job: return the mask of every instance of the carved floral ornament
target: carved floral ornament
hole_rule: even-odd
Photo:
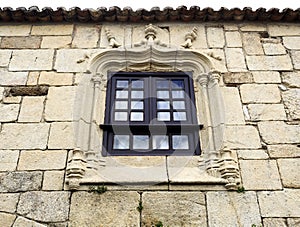
[[[185,36],[185,41],[180,48],[170,47],[159,40],[157,36],[156,27],[150,24],[145,27],[145,38],[131,48],[122,47],[110,30],[106,29],[106,33],[110,48],[103,51],[92,58],[89,71],[85,75],[86,81],[82,85],[75,106],[79,107],[75,114],[75,136],[76,146],[68,163],[66,175],[66,179],[69,189],[76,190],[88,184],[124,184],[128,183],[138,185],[146,182],[171,184],[176,183],[199,185],[217,185],[224,186],[229,189],[235,189],[240,181],[239,169],[233,151],[223,149],[223,135],[225,122],[224,117],[224,109],[219,87],[220,73],[215,70],[209,56],[190,48],[197,35],[197,29],[195,28]],[[104,120],[105,101],[107,77],[108,72],[117,72],[119,71],[147,71],[174,72],[178,71],[187,72],[192,72],[194,81],[196,102],[198,113],[198,121],[205,126],[200,132],[202,155],[198,156],[188,157],[182,163],[186,164],[192,159],[195,164],[188,167],[182,165],[178,168],[179,174],[170,175],[168,181],[158,178],[148,179],[143,173],[142,169],[137,170],[141,173],[140,178],[127,179],[133,170],[136,174],[136,169],[128,169],[108,157],[102,157],[101,153],[102,145],[102,130],[98,127]],[[158,168],[146,169],[147,173],[157,172]],[[121,172],[122,176],[117,175]],[[165,163],[162,168],[165,169]]]

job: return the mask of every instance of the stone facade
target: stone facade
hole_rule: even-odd
[[[218,176],[213,177],[213,166],[209,176],[201,171],[202,157],[186,161],[180,159],[149,157],[136,160],[115,159],[114,163],[123,163],[140,167],[151,166],[153,172],[149,174],[165,180],[162,185],[145,185],[136,188],[119,185],[86,185],[75,192],[69,189],[66,177],[73,151],[78,145],[77,111],[89,107],[91,100],[84,100],[85,106],[78,106],[77,100],[82,98],[77,92],[89,72],[94,55],[119,47],[133,47],[144,39],[145,24],[129,24],[124,25],[110,23],[88,24],[0,24],[0,213],[0,226],[149,226],[217,226],[300,226],[300,122],[300,28],[299,24],[211,23],[195,23],[187,25],[180,23],[153,24],[157,29],[158,45],[202,52],[213,64],[213,70],[218,71],[221,77],[219,82],[224,108],[225,119],[217,126],[223,126],[224,135],[218,134],[220,150],[231,151],[230,162],[237,163],[240,180],[239,188],[229,192]],[[75,155],[76,163],[93,170],[92,162]],[[184,36],[194,28],[198,28],[196,38],[189,40]],[[202,141],[211,139],[209,133],[201,136]],[[178,162],[184,163],[184,168],[175,169]],[[92,153],[86,153],[86,158],[93,161]],[[101,85],[100,93],[105,95],[105,86]],[[199,176],[202,182],[190,183]],[[40,91],[39,87],[46,87],[45,93]],[[225,156],[218,164],[229,160]],[[187,179],[182,183],[176,176]],[[208,124],[207,131],[215,126]],[[197,171],[191,167],[200,165]],[[177,182],[172,186],[168,181]],[[221,119],[209,119],[216,122]],[[212,166],[217,163],[205,163]],[[82,130],[82,135],[89,132]],[[204,98],[199,95],[195,99]]]

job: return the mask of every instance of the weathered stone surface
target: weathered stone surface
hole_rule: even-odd
[[[0,202],[1,200],[0,207],[0,211],[3,212],[14,213],[16,210],[17,205],[19,197],[19,194],[17,193],[8,193],[2,194],[1,192],[0,197]]]
[[[60,24],[56,24],[55,26],[51,25],[34,25],[32,28],[31,35],[52,35],[50,36],[57,35],[72,35],[73,31],[73,25],[71,24],[64,24],[66,25]]]
[[[208,46],[211,48],[223,48],[225,45],[224,31],[223,28],[219,27],[208,27],[207,30],[207,38]]]
[[[238,31],[239,29],[237,25],[235,24],[228,23],[224,24],[224,30],[227,31]]]
[[[299,157],[298,159],[293,158],[295,159],[279,159],[277,160],[282,181],[284,187],[293,188],[300,188],[300,161]]]
[[[13,226],[14,227],[23,227],[27,226],[30,227],[28,226],[33,227],[45,227],[48,225],[41,224],[31,220],[27,219],[23,217],[19,216],[19,218],[18,216]]]
[[[0,36],[28,36],[30,32],[31,28],[31,25],[10,25],[4,24],[6,25],[1,25],[0,30]]]
[[[50,124],[41,123],[36,124],[5,124],[2,126],[2,130],[0,134],[0,149],[45,149],[47,144],[49,128]]]
[[[0,171],[12,171],[16,169],[17,164],[19,156],[19,151],[17,150],[0,150]]]
[[[199,192],[147,192],[143,194],[142,199],[143,203],[142,218],[142,226],[155,226],[160,220],[164,226],[203,226],[207,226],[206,214],[205,203],[205,198],[203,193]],[[168,201],[169,206],[165,206],[165,201]]]
[[[268,154],[266,150],[238,150],[237,152],[239,159],[246,159],[244,160],[251,159],[267,159],[269,158]]]
[[[36,37],[32,36],[30,37],[3,37],[2,41],[1,42],[1,48],[6,49],[4,48],[11,49],[36,49],[40,47],[41,41],[41,37]]]
[[[77,49],[68,50],[66,49],[61,49],[57,51],[56,60],[54,68],[59,72],[86,72],[89,61],[90,56],[95,52],[97,51],[95,50],[91,50],[83,49],[85,50]],[[68,64],[65,63],[66,59],[68,60]]]
[[[300,190],[292,189],[286,189],[282,191],[265,192],[267,191],[259,192],[258,191],[258,196],[261,212],[262,217],[300,217]],[[276,208],[273,206],[276,205]]]
[[[61,169],[65,168],[67,155],[67,151],[63,150],[49,150],[45,151],[30,150],[26,151],[21,151],[18,166],[18,170],[36,170]]]
[[[300,227],[300,218],[288,218],[287,221],[289,227]]]
[[[4,89],[5,91],[4,87],[0,87],[0,101],[2,101],[3,97]]]
[[[228,72],[226,65],[224,50],[222,49],[209,49],[206,53],[210,56],[214,56],[210,58],[216,70],[222,73]]]
[[[249,55],[262,55],[264,54],[260,38],[260,35],[257,33],[243,33],[242,37],[243,39],[243,44],[245,52]]]
[[[298,36],[300,34],[300,30],[299,26],[295,24],[283,25],[274,24],[270,24],[269,26],[268,24],[268,32],[270,36]]]
[[[269,84],[244,84],[240,86],[240,90],[243,104],[244,103],[279,103],[281,100],[280,91],[277,85]]]
[[[286,220],[282,218],[267,218],[263,219],[263,226],[266,227],[273,227],[278,226],[283,227],[287,227]]]
[[[0,213],[0,226],[7,227],[5,226],[9,227],[7,226],[12,226],[12,224],[13,224],[16,217],[16,215],[5,213]]]
[[[300,157],[300,147],[298,147],[295,145],[269,145],[268,147],[268,151],[270,155],[271,158],[291,158]]]
[[[75,142],[74,129],[73,124],[69,122],[55,122],[51,124],[50,134],[49,138],[48,147],[50,149],[70,149],[74,148],[74,140]]]
[[[30,72],[28,76],[27,83],[25,84],[30,85],[37,85],[38,80],[40,73],[35,71],[34,72]]]
[[[254,82],[259,83],[281,83],[281,80],[279,72],[273,71],[259,71],[255,72],[252,72],[253,77],[254,81]]]
[[[299,138],[300,132],[300,126],[298,125],[288,125],[283,122],[279,121],[270,121],[268,122],[259,122],[258,125],[261,137],[267,144],[271,144],[290,143],[299,143],[300,141],[300,136]]]
[[[0,102],[0,122],[9,122],[16,121],[18,117],[20,105],[18,104],[1,104]]]
[[[209,226],[250,226],[255,223],[259,226],[261,221],[257,199],[255,192],[249,192],[241,193],[221,191],[219,192],[207,192],[207,200],[208,220]]]
[[[64,176],[65,172],[63,171],[47,171],[45,172],[44,173],[43,185],[42,189],[45,190],[52,190],[50,191],[57,190],[62,190],[63,188]]]
[[[242,47],[242,42],[240,33],[238,31],[235,31],[231,32],[226,32],[225,34],[227,47]]]
[[[6,104],[20,104],[22,100],[22,97],[20,96],[4,96],[3,99],[3,103]]]
[[[291,56],[294,67],[294,69],[300,69],[300,51],[291,51]]]
[[[251,73],[247,72],[239,72],[235,73],[231,72],[229,73],[225,73],[223,78],[225,83],[230,84],[236,84],[251,83],[253,82],[253,78]]]
[[[275,160],[240,160],[241,175],[243,183],[243,187],[244,186],[246,190],[272,190],[281,189],[282,187],[280,179],[280,177]]]
[[[0,71],[0,85],[7,85],[11,86],[16,85],[25,85],[26,83],[28,73],[26,72],[8,72]]]
[[[226,60],[228,71],[235,72],[242,72],[247,70],[244,56],[242,48],[225,48],[225,52]]]
[[[295,87],[300,88],[300,72],[283,72],[282,75],[282,82],[286,85],[290,87]]]
[[[296,120],[300,120],[300,89],[290,89],[290,90],[283,92],[282,95],[283,100],[284,104],[287,109],[288,115],[291,119]]]
[[[14,71],[36,70],[51,70],[52,68],[54,52],[53,50],[15,50],[14,52],[13,50],[12,58],[9,66],[9,70]]]
[[[100,34],[99,30],[99,26],[97,26],[77,25],[75,28],[75,34],[72,43],[72,47],[77,48],[93,48],[97,47],[97,45],[99,38],[99,34]]]
[[[44,103],[45,97],[41,96],[35,96],[37,97],[31,96],[33,97],[28,96],[24,96],[23,99],[21,108],[18,120],[20,122],[39,122],[41,121],[44,107]]]
[[[283,38],[283,43],[286,48],[289,49],[300,50],[300,37],[294,36],[296,37],[283,37],[282,40]]]
[[[8,66],[12,52],[11,50],[0,50],[0,67],[4,67]]]
[[[42,48],[56,48],[54,49],[63,48],[69,48],[71,46],[72,38],[71,36],[44,36],[42,40],[41,47]]]
[[[282,55],[286,54],[286,50],[285,49],[281,43],[263,43],[263,48],[266,55]]]
[[[249,104],[248,107],[249,113],[252,121],[267,120],[286,120],[286,114],[284,108],[285,107],[281,104]]]
[[[242,24],[240,27],[240,30],[244,32],[255,32],[259,31],[261,32],[266,31],[267,27],[266,29],[266,25],[262,24],[252,23],[253,24],[249,23],[244,23],[246,24]]]
[[[73,193],[71,201],[70,216],[70,226],[75,227],[87,226],[94,227],[101,225],[109,227],[120,226],[130,226],[135,227],[139,226],[139,221],[140,215],[136,208],[139,206],[139,194],[136,192],[123,192],[116,191],[112,192],[106,192],[102,194],[95,193],[81,192],[77,192]]]
[[[260,139],[258,133],[257,129],[253,126],[227,126],[225,130],[224,141],[224,147],[229,149],[244,148],[252,148],[256,149],[261,147]]]
[[[44,71],[40,73],[39,84],[42,85],[53,85],[57,86],[64,85],[72,85],[73,81],[73,74],[71,73],[64,73],[48,72]]]
[[[245,123],[243,114],[242,107],[238,90],[237,88],[229,87],[228,87],[221,88],[221,89],[224,100],[225,110],[225,118],[226,124],[243,124]]]
[[[0,175],[0,180],[1,184],[0,185],[0,192],[19,192],[24,191],[39,190],[41,189],[42,179],[42,172],[38,171],[34,171],[36,172],[9,172],[1,174]]]
[[[70,192],[44,192],[40,191],[38,192],[26,192],[21,195],[17,210],[18,213],[26,217],[37,221],[48,222],[54,222],[65,221],[68,219],[69,209],[70,203],[69,202]]]
[[[246,59],[249,70],[259,70],[263,71],[272,70],[292,70],[293,68],[289,55],[281,55],[277,56],[246,56]]]
[[[50,87],[48,93],[45,110],[45,119],[48,121],[68,121],[73,120],[73,111],[74,105],[75,91],[75,87],[68,86],[70,87]]]

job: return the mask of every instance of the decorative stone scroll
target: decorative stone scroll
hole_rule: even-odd
[[[235,189],[240,181],[239,169],[233,152],[229,150],[223,150],[223,135],[225,123],[224,116],[224,108],[219,86],[220,74],[214,70],[213,64],[208,56],[196,50],[168,47],[160,42],[156,36],[155,26],[149,24],[145,30],[145,39],[132,48],[121,47],[103,50],[94,56],[90,64],[90,68],[84,76],[86,79],[86,84],[82,92],[79,96],[81,101],[78,105],[80,110],[76,119],[78,132],[76,139],[78,148],[73,151],[73,155],[68,164],[67,171],[67,180],[70,189],[79,189],[81,185],[95,183],[99,184],[106,183],[119,183],[111,181],[108,176],[103,175],[107,167],[107,157],[102,157],[101,151],[102,147],[102,139],[103,133],[99,126],[104,120],[105,101],[107,77],[108,73],[122,71],[132,72],[136,71],[141,72],[147,71],[152,72],[191,72],[194,80],[196,102],[196,106],[198,111],[198,122],[204,126],[200,133],[200,137],[202,153],[197,165],[188,168],[193,169],[194,177],[192,177],[190,182],[185,179],[176,178],[176,184],[181,182],[193,184],[215,184],[223,185],[229,189]],[[130,182],[138,185],[140,182]],[[186,45],[190,46],[190,40]]]

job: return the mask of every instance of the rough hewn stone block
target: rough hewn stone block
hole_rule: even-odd
[[[238,150],[237,152],[239,159],[246,159],[244,160],[251,159],[267,159],[269,158],[268,154],[266,150]]]
[[[6,104],[20,104],[22,100],[22,97],[20,96],[7,96],[3,97],[3,103]]]
[[[34,227],[45,227],[48,225],[41,224],[36,222],[29,219],[23,218],[25,217],[18,216],[15,222],[14,223],[13,227],[23,227],[27,226]]]
[[[53,85],[57,86],[64,85],[72,85],[73,81],[73,74],[71,73],[64,73],[48,72],[44,71],[40,73],[39,84],[42,85]]]
[[[280,227],[278,226],[283,227],[288,227],[286,223],[286,220],[282,218],[266,218],[264,219],[263,220],[263,226],[266,227],[273,227],[277,226]]]
[[[243,33],[242,38],[243,36],[243,44],[245,52],[249,55],[262,55],[264,54],[260,38],[260,35],[257,33]]]
[[[34,97],[26,96],[22,98],[23,99],[21,108],[18,120],[20,122],[39,122],[41,121],[44,107],[44,103],[45,97],[41,96]]]
[[[143,202],[142,221],[142,226],[154,226],[161,221],[164,226],[207,226],[205,203],[204,193],[199,192],[145,192],[142,198]],[[165,206],[165,201],[168,201],[169,206]]]
[[[8,66],[12,52],[11,50],[0,50],[0,67],[4,67]]]
[[[21,195],[17,210],[18,213],[26,217],[37,221],[48,222],[54,222],[65,221],[68,219],[69,209],[70,203],[69,202],[70,192],[46,192],[38,191],[36,192],[26,192]]]
[[[241,175],[243,183],[243,187],[244,186],[246,190],[274,190],[281,189],[282,187],[280,179],[280,177],[275,160],[240,160]]]
[[[260,207],[262,217],[300,217],[300,190],[292,189],[286,189],[282,191],[274,191],[269,192],[265,191],[261,192],[258,192],[258,196]],[[274,204],[276,204],[275,208]]]
[[[16,215],[6,213],[2,213],[1,211],[0,216],[0,226],[12,226],[16,218]]]
[[[99,38],[100,33],[99,30],[99,26],[97,26],[77,25],[75,28],[75,34],[72,43],[72,47],[75,48],[93,48],[97,47],[97,45]]]
[[[70,149],[74,148],[74,146],[75,136],[74,138],[75,133],[74,131],[73,124],[69,122],[56,122],[51,124],[50,136],[49,137],[48,148],[51,149]]]
[[[45,119],[48,121],[69,121],[73,120],[73,111],[75,99],[75,87],[50,87],[48,92],[45,109]]]
[[[291,119],[296,120],[300,120],[300,89],[290,89],[290,90],[283,92],[282,95],[283,100],[284,104],[287,109],[288,114]]]
[[[9,122],[16,121],[18,116],[19,112],[20,105],[18,104],[1,104],[0,102],[0,122]]]
[[[268,84],[244,84],[240,86],[240,90],[243,104],[244,103],[279,103],[281,100],[280,92],[278,87],[276,86],[278,85]]]
[[[93,226],[99,226],[99,223],[104,226],[136,226],[136,227],[140,225],[140,215],[136,208],[139,206],[139,194],[136,192],[124,192],[117,191],[113,192],[106,192],[102,194],[95,193],[81,192],[76,192],[72,194],[71,202],[70,215],[70,226],[75,227],[81,227],[86,225]]]
[[[238,31],[235,31],[231,32],[226,32],[225,34],[227,47],[242,47],[242,42],[240,33]]]
[[[64,177],[65,171],[45,171],[44,174],[43,185],[42,189],[45,190],[52,190],[50,191],[57,190],[62,190],[63,188]]]
[[[288,218],[287,221],[289,227],[300,227],[300,218]]]
[[[270,24],[269,26],[268,24],[268,32],[270,36],[299,36],[300,32],[300,30],[299,26],[295,24],[283,25],[274,24]]]
[[[41,41],[41,37],[35,37],[31,36],[33,37],[4,37],[1,42],[1,48],[6,49],[4,48],[11,49],[35,49],[40,48]]]
[[[245,23],[247,24],[243,24],[240,26],[240,30],[244,32],[255,32],[259,31],[261,32],[266,31],[266,25],[262,24],[252,23],[253,24],[249,23]]]
[[[34,25],[32,28],[31,35],[52,35],[50,36],[57,35],[72,35],[73,31],[73,26],[72,24],[68,24],[64,25],[62,24],[58,24],[54,26],[52,25]]]
[[[268,144],[272,144],[291,143],[299,143],[300,141],[300,136],[299,138],[300,132],[300,125],[288,125],[281,121],[270,121],[266,122],[260,122],[259,121],[258,126],[262,139]]]
[[[15,50],[14,52],[13,50],[12,58],[9,66],[9,70],[14,71],[36,70],[51,70],[52,68],[54,52],[53,50]]]
[[[30,32],[31,28],[31,25],[9,25],[5,24],[7,25],[1,25],[0,30],[0,36],[28,36]]]
[[[12,171],[16,169],[17,164],[19,156],[19,151],[17,150],[0,150],[0,171]]]
[[[0,149],[45,149],[47,144],[49,127],[49,124],[41,123],[36,124],[2,124],[2,130],[0,134]]]
[[[293,158],[295,159],[279,159],[277,160],[282,181],[284,187],[293,188],[300,188],[300,161],[299,157],[298,159]]]
[[[257,129],[253,126],[229,126],[225,128],[224,143],[224,147],[229,149],[244,148],[252,148],[257,149],[255,148],[260,148],[261,146],[259,135]]]
[[[6,85],[10,86],[19,85],[25,85],[26,83],[28,73],[26,72],[8,72],[0,71],[0,85]]]
[[[69,48],[71,46],[72,38],[71,36],[46,36],[42,38],[41,48],[56,48],[54,49],[63,48]]]
[[[19,198],[19,194],[17,193],[9,193],[4,194],[0,194],[0,202],[1,200],[0,207],[0,211],[2,211],[10,213],[14,213],[16,210],[17,205]]]
[[[283,83],[290,87],[295,87],[300,88],[300,72],[286,72],[282,73],[282,79]]]
[[[259,83],[281,83],[280,73],[275,71],[258,71],[256,72],[252,72],[253,77],[254,81],[254,82]]]
[[[35,172],[9,172],[1,174],[0,175],[0,183],[1,181],[0,188],[0,192],[21,192],[26,191],[39,190],[41,189],[42,179],[42,172],[38,171],[33,171]]]
[[[207,38],[208,46],[211,48],[223,48],[225,45],[224,31],[223,28],[213,27],[208,27],[207,30]]]
[[[271,158],[291,158],[300,157],[300,147],[298,147],[295,145],[269,145],[268,148],[269,153]]]
[[[282,55],[286,54],[286,50],[285,49],[281,43],[264,43],[263,46],[264,51],[266,55]]]
[[[30,72],[28,76],[27,82],[26,84],[30,86],[31,85],[37,85],[38,78],[40,74],[39,72]]]
[[[244,56],[242,48],[225,48],[225,52],[226,60],[228,71],[235,72],[242,72],[247,70]]]
[[[297,37],[283,37],[283,42],[284,46],[288,49],[300,50],[300,38],[299,36]]]
[[[257,199],[255,192],[251,192],[241,193],[221,191],[219,192],[207,192],[207,200],[208,220],[209,226],[250,226],[255,223],[259,226],[261,221]]]
[[[273,70],[278,70],[282,71],[283,70],[287,71],[288,70],[292,70],[293,68],[289,55],[280,55],[278,56],[246,56],[246,59],[249,70],[258,70],[265,71],[270,70],[275,71]]]
[[[253,121],[268,120],[286,120],[286,114],[284,108],[285,107],[281,104],[249,104],[248,107],[249,112],[251,120]]]
[[[225,73],[223,78],[225,83],[228,84],[235,84],[252,83],[253,81],[252,74],[248,72],[239,72],[235,73],[231,72],[229,73]]]
[[[53,150],[41,151],[35,150],[29,151],[31,150],[27,151],[21,151],[19,160],[18,165],[18,170],[35,170],[64,169],[66,164],[67,152],[68,151],[62,150]]]

